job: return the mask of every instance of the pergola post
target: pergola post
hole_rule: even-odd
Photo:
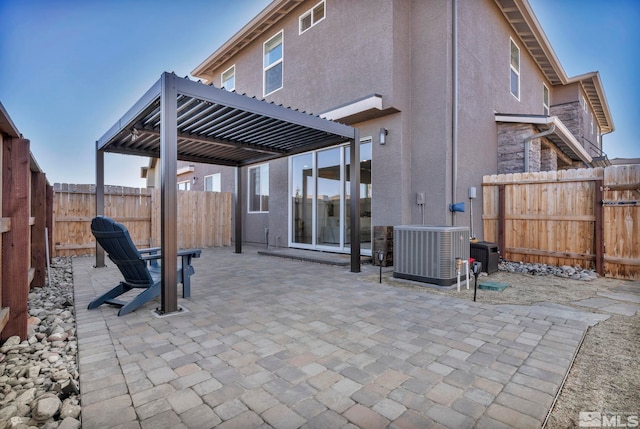
[[[95,192],[96,204],[96,216],[104,215],[104,151],[97,149],[96,152],[96,188]],[[103,248],[96,242],[96,261],[95,266],[96,268],[105,267],[105,254]]]
[[[161,81],[160,110],[160,149],[161,171],[161,275],[162,281],[160,313],[164,314],[178,311],[177,300],[177,81],[176,74],[163,73]]]
[[[350,209],[351,247],[351,272],[357,273],[361,272],[360,261],[361,244],[360,241],[360,151],[359,130],[354,128],[354,136],[350,143]]]
[[[235,198],[235,254],[242,254],[242,202],[243,198],[242,187],[242,169],[239,165],[236,169],[236,191],[234,196]]]

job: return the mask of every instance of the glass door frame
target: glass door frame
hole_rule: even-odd
[[[347,183],[346,176],[346,153],[349,149],[349,143],[291,156],[288,158],[288,180],[287,217],[288,247],[312,250],[326,251],[336,253],[350,253],[351,247],[347,241],[345,224],[349,208],[346,199],[347,194],[345,187]],[[327,150],[331,150],[340,148],[340,213],[339,217],[340,227],[340,243],[336,246],[318,244],[318,172],[318,153]],[[312,243],[303,243],[292,241],[295,236],[293,219],[294,215],[294,208],[292,203],[295,191],[293,188],[293,158],[293,157],[311,154],[313,175],[312,204],[311,210],[312,212]],[[362,144],[368,143],[372,144],[372,137],[362,137],[359,143]],[[371,256],[371,248],[361,248],[361,255],[366,255]],[[361,161],[359,159],[357,165],[359,169]]]

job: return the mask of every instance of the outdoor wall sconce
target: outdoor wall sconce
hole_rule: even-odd
[[[382,145],[386,144],[386,137],[388,134],[388,130],[385,128],[380,128],[379,135],[379,144]]]
[[[197,178],[195,175],[192,180],[192,183],[195,185],[197,182]]]

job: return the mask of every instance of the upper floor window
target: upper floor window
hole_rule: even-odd
[[[323,0],[305,13],[299,17],[299,34],[301,34],[321,21],[325,18],[325,0]]]
[[[549,115],[550,113],[550,105],[549,94],[549,90],[547,86],[543,84],[543,109],[544,115]]]
[[[221,74],[221,87],[229,91],[235,91],[235,64]]]
[[[248,193],[248,212],[269,212],[269,164],[263,164],[258,166],[249,168]]]
[[[283,34],[281,30],[280,32],[264,43],[264,59],[263,63],[264,77],[264,96],[274,92],[283,87]]]
[[[204,190],[206,191],[213,192],[221,192],[221,173],[216,173],[216,174],[205,176],[204,180],[205,182]]]
[[[512,39],[510,39],[510,91],[519,101],[520,97],[520,51],[518,47]]]

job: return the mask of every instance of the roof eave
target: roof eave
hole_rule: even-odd
[[[592,163],[592,158],[557,116],[523,115],[495,114],[495,122],[520,123],[525,123],[540,126],[545,126],[548,128],[555,126],[554,134],[561,139],[579,160],[587,164]]]
[[[595,71],[573,77],[567,80],[567,84],[578,82],[582,85],[584,90],[588,97],[591,105],[598,114],[599,110],[603,113],[597,117],[602,134],[607,134],[613,132],[615,128],[602,83],[600,77],[599,72]],[[592,86],[596,93],[595,95],[590,92],[587,87],[591,87]]]
[[[255,17],[244,26],[233,36],[214,52],[191,72],[192,76],[203,79],[208,83],[213,80],[213,74],[210,72],[221,65],[241,49],[257,38],[264,32],[280,21],[280,19],[300,4],[304,0],[274,0]]]
[[[570,78],[568,77],[545,34],[530,5],[528,0],[495,0],[502,13],[522,42],[529,53],[534,59],[542,72],[552,85],[566,85],[576,82],[580,82],[588,96],[590,104],[595,112],[602,135],[615,131],[612,118],[598,72],[593,72]],[[595,92],[586,90],[590,80]],[[524,23],[525,29],[518,26]]]

